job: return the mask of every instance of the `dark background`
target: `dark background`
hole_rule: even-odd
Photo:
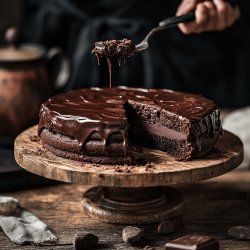
[[[38,43],[48,47],[58,46],[62,48],[71,61],[72,74],[68,83],[62,91],[74,88],[97,86],[108,86],[108,72],[106,62],[102,62],[98,67],[96,59],[91,53],[94,43],[99,40],[129,38],[136,43],[140,42],[151,28],[157,25],[159,21],[175,14],[176,9],[180,2],[175,0],[159,0],[149,1],[133,0],[129,1],[119,0],[114,1],[110,0],[29,0],[11,0],[7,1],[0,1],[1,12],[5,13],[6,22],[2,21],[1,35],[7,26],[15,25],[19,26],[22,32],[21,42]],[[113,84],[140,87],[168,88],[176,90],[200,93],[212,99],[223,107],[240,107],[250,104],[249,94],[250,90],[250,34],[249,29],[250,5],[249,1],[239,0],[242,17],[234,26],[222,32],[213,32],[196,35],[183,35],[176,27],[158,34],[151,40],[149,49],[134,57],[128,59],[120,68],[117,63],[113,61]]]

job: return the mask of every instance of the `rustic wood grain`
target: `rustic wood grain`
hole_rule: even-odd
[[[40,142],[35,142],[30,140],[30,136],[36,135],[37,127],[35,126],[20,134],[15,141],[15,158],[19,165],[31,172],[48,178],[67,182],[78,183],[89,185],[116,186],[125,187],[144,187],[165,185],[191,182],[208,179],[225,173],[234,169],[242,162],[243,156],[243,146],[239,138],[229,132],[225,132],[216,145],[217,150],[209,153],[201,158],[185,162],[178,162],[171,156],[159,150],[145,149],[141,157],[147,159],[149,164],[138,166],[115,166],[91,164],[65,159],[54,155],[48,151],[44,150]]]
[[[185,207],[182,196],[176,189],[168,187],[140,188],[119,188],[115,187],[111,188],[99,187],[93,187],[84,194],[83,203],[82,201],[84,212],[90,217],[99,221],[117,224],[125,224],[129,225],[138,224],[151,224],[175,218],[176,219],[181,217]]]
[[[146,245],[154,246],[156,250],[164,250],[163,246],[167,241],[177,237],[192,233],[199,233],[212,235],[220,240],[220,250],[248,250],[250,246],[250,241],[238,241],[230,238],[226,233],[228,228],[232,226],[250,224],[250,172],[239,172],[235,171],[221,177],[215,178],[205,182],[178,186],[178,190],[182,193],[185,198],[187,204],[187,208],[181,226],[178,231],[169,235],[156,235],[156,226],[152,225],[143,227],[147,233],[144,239],[139,246],[132,247],[123,242],[121,236],[123,226],[102,223],[89,219],[86,215],[82,213],[81,200],[81,195],[90,187],[79,185],[72,185],[66,184],[50,187],[46,187],[29,190],[4,193],[0,195],[10,195],[19,199],[21,204],[32,212],[49,225],[54,232],[59,238],[58,243],[54,246],[42,246],[38,247],[30,245],[20,247],[10,242],[4,234],[0,230],[0,249],[6,250],[11,249],[32,250],[36,249],[47,250],[51,249],[58,250],[68,250],[73,249],[71,242],[75,233],[79,231],[93,233],[99,236],[100,240],[100,244],[97,249],[107,249],[116,250],[120,249],[137,250],[142,249]]]

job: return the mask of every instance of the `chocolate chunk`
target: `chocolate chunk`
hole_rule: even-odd
[[[143,235],[143,230],[140,229],[136,227],[128,226],[124,228],[122,232],[122,238],[126,243],[130,244],[134,244],[138,242],[139,242]]]
[[[159,234],[168,234],[174,232],[177,226],[177,220],[175,219],[171,219],[173,220],[168,220],[161,222],[158,226],[157,230]]]
[[[239,226],[233,227],[228,230],[228,234],[234,238],[239,239],[246,239],[250,240],[250,225],[247,225],[243,226]]]
[[[188,235],[173,240],[169,242],[165,245],[165,249],[168,250],[172,250],[177,249],[182,250],[186,249],[193,250],[219,250],[219,242],[214,238],[210,236],[202,235]]]
[[[80,250],[87,249],[91,247],[93,247],[97,245],[99,240],[97,236],[93,234],[89,233],[85,233],[79,232],[80,233],[76,233],[74,237],[73,244],[76,250]]]

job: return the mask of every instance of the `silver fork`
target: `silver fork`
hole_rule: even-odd
[[[153,35],[159,31],[176,26],[177,24],[185,22],[190,22],[195,20],[195,13],[193,12],[189,13],[184,15],[171,17],[159,22],[159,26],[156,27],[151,30],[147,35],[140,43],[136,45],[136,50],[139,52],[144,50],[148,48],[148,42],[149,40],[152,36]]]

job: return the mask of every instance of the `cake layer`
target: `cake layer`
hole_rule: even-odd
[[[70,152],[75,153],[81,153],[87,155],[93,156],[97,156],[101,155],[103,156],[124,157],[125,153],[124,154],[123,140],[117,140],[122,138],[120,138],[112,137],[111,139],[106,146],[105,146],[101,140],[97,140],[90,138],[88,141],[80,151],[76,140],[65,135],[64,135],[50,131],[47,129],[43,129],[41,132],[40,136],[42,140],[45,144],[50,145],[50,146],[61,150]]]
[[[70,152],[53,147],[45,143],[43,143],[44,148],[56,155],[69,159],[85,162],[87,162],[99,164],[110,164],[114,165],[119,164],[121,165],[126,164],[133,164],[130,157],[121,157],[117,156],[115,157],[105,156],[99,155],[101,156],[95,156],[86,155],[82,153],[78,152],[79,153]]]
[[[74,154],[96,157],[98,156],[110,158],[110,162],[105,163],[114,162],[114,158],[120,157],[119,164],[124,157],[124,164],[130,156],[130,146],[134,144],[160,149],[175,155],[177,159],[186,160],[194,156],[199,155],[205,152],[214,145],[221,131],[221,125],[219,115],[219,110],[213,102],[201,96],[186,93],[176,92],[164,89],[138,89],[121,87],[119,88],[104,89],[98,88],[84,89],[72,91],[54,96],[42,105],[40,113],[40,118],[38,132],[45,146],[52,149],[54,153],[60,151],[61,156],[67,152],[73,154],[67,154],[69,158]],[[88,159],[83,157],[80,159]]]

